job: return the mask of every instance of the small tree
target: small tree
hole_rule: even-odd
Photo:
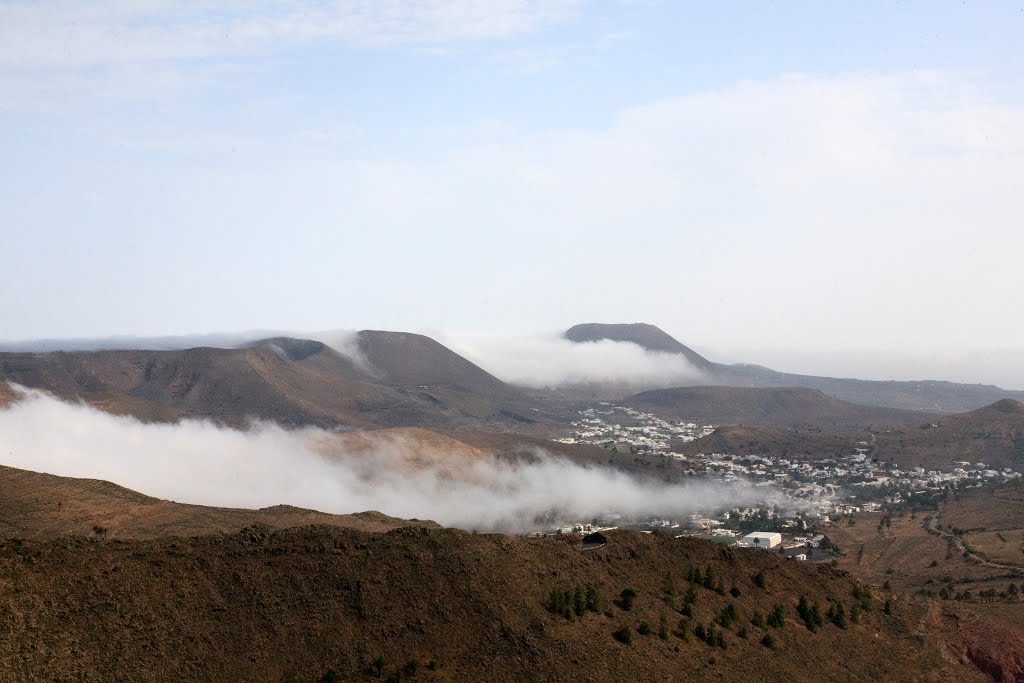
[[[769,614],[767,621],[768,626],[775,628],[782,628],[785,624],[785,611],[783,605],[776,605]]]
[[[640,635],[647,636],[652,633],[652,629],[650,625],[647,621],[641,621],[637,629],[637,630]]]
[[[675,635],[685,641],[689,641],[690,621],[688,617],[681,617],[677,624]]]
[[[667,618],[664,612],[661,612],[659,620],[659,626],[658,635],[660,639],[664,640],[668,640],[668,635]]]
[[[718,618],[720,625],[724,628],[729,628],[739,620],[740,616],[737,608],[734,603],[730,602],[727,606],[720,611]]]
[[[619,606],[626,611],[631,611],[637,594],[636,591],[631,588],[626,588],[621,591],[620,595]]]
[[[580,586],[577,586],[574,593],[573,600],[573,608],[576,616],[583,616],[587,610],[587,606],[584,589]]]
[[[762,568],[753,578],[755,584],[758,588],[765,589],[766,587],[766,574]]]
[[[627,626],[622,626],[621,628],[613,632],[612,636],[617,641],[627,645],[631,643],[632,635],[632,630]]]
[[[833,624],[842,629],[846,629],[847,627],[845,608],[841,603],[831,603],[827,615],[828,618]]]
[[[716,583],[717,578],[713,569],[711,566],[708,566],[705,572],[703,581],[703,585],[706,589],[713,590],[715,589]]]

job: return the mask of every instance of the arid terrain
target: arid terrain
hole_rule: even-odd
[[[834,561],[808,563],[692,538],[612,529],[583,548],[577,535],[533,537],[471,533],[417,519],[401,520],[372,510],[337,515],[280,504],[253,510],[167,501],[98,479],[76,479],[0,465],[0,680],[490,680],[1023,681],[1024,497],[1019,486],[951,493],[938,505],[845,516],[823,530],[839,552]],[[364,330],[346,354],[316,341],[278,337],[228,349],[0,353],[0,410],[23,399],[16,385],[150,424],[200,419],[243,431],[254,419],[285,426],[279,437],[329,464],[360,462],[350,492],[383,480],[368,475],[412,477],[425,473],[441,482],[470,480],[484,463],[535,463],[546,459],[588,472],[610,470],[633,481],[673,485],[693,479],[689,464],[666,455],[551,440],[589,404],[570,393],[512,386],[425,336]],[[652,390],[616,400],[664,420],[714,423],[711,435],[672,447],[679,453],[772,454],[792,459],[848,456],[857,447],[874,459],[905,467],[981,459],[994,465],[1019,462],[1024,406],[1009,398],[962,415],[923,411],[921,402],[860,404],[817,388],[732,385]],[[679,353],[718,379],[729,374],[654,327],[588,326],[566,333],[581,344],[611,333],[664,353]],[[293,429],[310,442],[287,441]]]
[[[984,681],[994,672],[1010,681],[1012,660],[996,643],[977,642],[956,627],[962,617],[956,606],[875,589],[869,599],[851,576],[826,564],[807,565],[761,551],[728,549],[710,542],[610,531],[605,546],[584,552],[572,538],[523,539],[470,533],[371,517],[377,531],[363,517],[314,520],[300,511],[283,518],[275,512],[208,511],[155,501],[100,482],[71,482],[4,469],[2,479],[36,491],[40,505],[8,507],[35,539],[10,535],[0,543],[0,676],[6,679],[258,680],[637,680],[877,680]],[[807,627],[796,610],[802,596],[821,607],[863,605],[856,621]],[[588,590],[600,604],[569,619],[549,610],[553,590]],[[130,506],[163,506],[161,513],[136,515],[133,525],[123,522]],[[86,528],[92,506],[95,521],[111,524],[105,533]],[[717,622],[713,646],[697,638]],[[694,570],[715,577],[710,584],[691,581]],[[785,623],[768,626],[770,613],[779,607]],[[231,527],[252,520],[257,524],[231,533]]]

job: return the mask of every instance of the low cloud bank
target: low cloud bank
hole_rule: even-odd
[[[578,344],[556,334],[529,336],[486,337],[471,339],[443,339],[445,344],[506,382],[539,388],[569,384],[598,382],[631,384],[659,387],[677,386],[686,383],[699,383],[703,374],[681,355],[649,351],[634,343],[606,340]]]
[[[203,505],[251,508],[287,504],[341,514],[374,509],[396,517],[432,519],[444,525],[472,529],[527,531],[549,524],[620,515],[624,517],[674,516],[754,504],[770,497],[781,500],[777,491],[745,484],[699,483],[676,485],[641,481],[605,467],[584,467],[543,452],[514,462],[467,449],[450,453],[403,438],[341,435],[314,429],[287,431],[273,424],[257,423],[244,432],[198,421],[169,424],[145,424],[131,418],[110,415],[84,405],[66,403],[41,393],[17,388],[20,400],[0,410],[0,464],[64,476],[103,479],[155,497]]]

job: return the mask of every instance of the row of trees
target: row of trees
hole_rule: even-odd
[[[588,611],[600,614],[603,610],[603,599],[596,587],[589,585],[585,587],[577,586],[573,590],[558,588],[553,589],[550,594],[548,604],[549,611],[563,616],[570,621],[577,617],[581,617]]]

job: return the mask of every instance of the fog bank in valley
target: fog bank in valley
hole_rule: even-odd
[[[228,507],[256,508],[286,504],[338,514],[372,510],[403,518],[433,519],[443,525],[482,530],[527,531],[554,521],[575,521],[620,514],[625,517],[678,516],[699,511],[748,505],[774,495],[773,490],[742,484],[695,483],[682,485],[646,482],[604,467],[584,467],[542,451],[526,459],[506,460],[471,449],[438,450],[401,436],[360,435],[361,447],[353,447],[347,436],[315,429],[288,431],[272,423],[255,423],[245,431],[221,427],[205,421],[187,421],[175,424],[147,424],[128,417],[114,416],[84,405],[62,402],[42,393],[18,388],[19,400],[0,411],[0,464],[59,475],[107,480],[148,495],[179,502]]]

